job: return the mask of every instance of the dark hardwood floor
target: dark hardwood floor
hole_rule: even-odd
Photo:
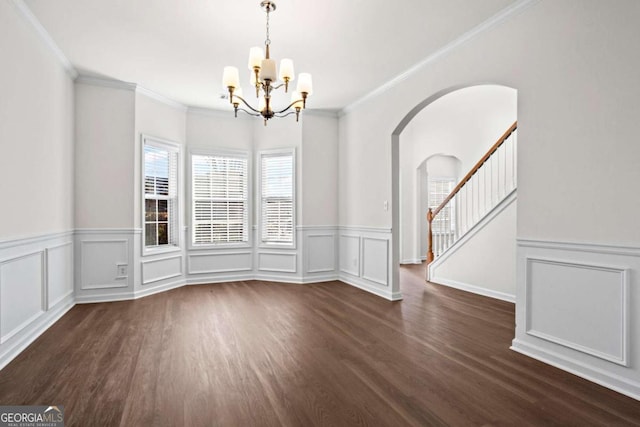
[[[640,425],[640,402],[508,350],[514,334],[514,305],[423,282],[423,267],[401,268],[403,301],[392,303],[339,282],[305,285],[294,285],[255,281],[185,287],[134,301],[77,305],[0,373],[0,404],[64,404],[67,426],[359,426],[414,426]]]

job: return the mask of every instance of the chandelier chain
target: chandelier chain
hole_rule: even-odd
[[[266,12],[266,35],[265,46],[267,46],[271,44],[269,29],[270,29],[269,22],[270,13],[270,9],[271,8],[267,7]]]

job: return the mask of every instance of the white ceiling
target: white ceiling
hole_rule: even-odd
[[[228,101],[220,100],[222,71],[225,64],[239,67],[245,96],[250,90],[247,63],[249,47],[263,45],[265,36],[265,15],[259,6],[260,0],[24,0],[27,5],[71,62],[81,74],[104,77],[135,83],[186,105],[213,108],[229,108]],[[392,2],[379,0],[275,0],[278,9],[271,15],[272,59],[293,58],[297,72],[311,72],[314,82],[314,93],[307,105],[311,108],[339,110],[362,97],[515,2],[511,0],[404,0]]]

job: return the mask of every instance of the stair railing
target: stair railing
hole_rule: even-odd
[[[428,229],[428,242],[427,263],[429,264],[457,241],[517,187],[517,175],[516,171],[517,163],[517,121],[506,131],[456,186],[436,209],[429,208],[427,213]]]

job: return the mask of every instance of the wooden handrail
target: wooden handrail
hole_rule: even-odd
[[[427,214],[428,228],[428,241],[427,264],[431,263],[433,261],[434,257],[432,241],[433,237],[432,228],[432,221],[436,216],[473,176],[482,166],[499,148],[517,128],[517,120],[511,126],[496,142],[465,176],[463,178],[443,201],[435,210],[429,209]]]
[[[452,191],[432,213],[432,217],[435,217],[472,177],[478,170],[498,149],[517,128],[517,120],[511,126],[497,141],[487,152],[465,176]]]

